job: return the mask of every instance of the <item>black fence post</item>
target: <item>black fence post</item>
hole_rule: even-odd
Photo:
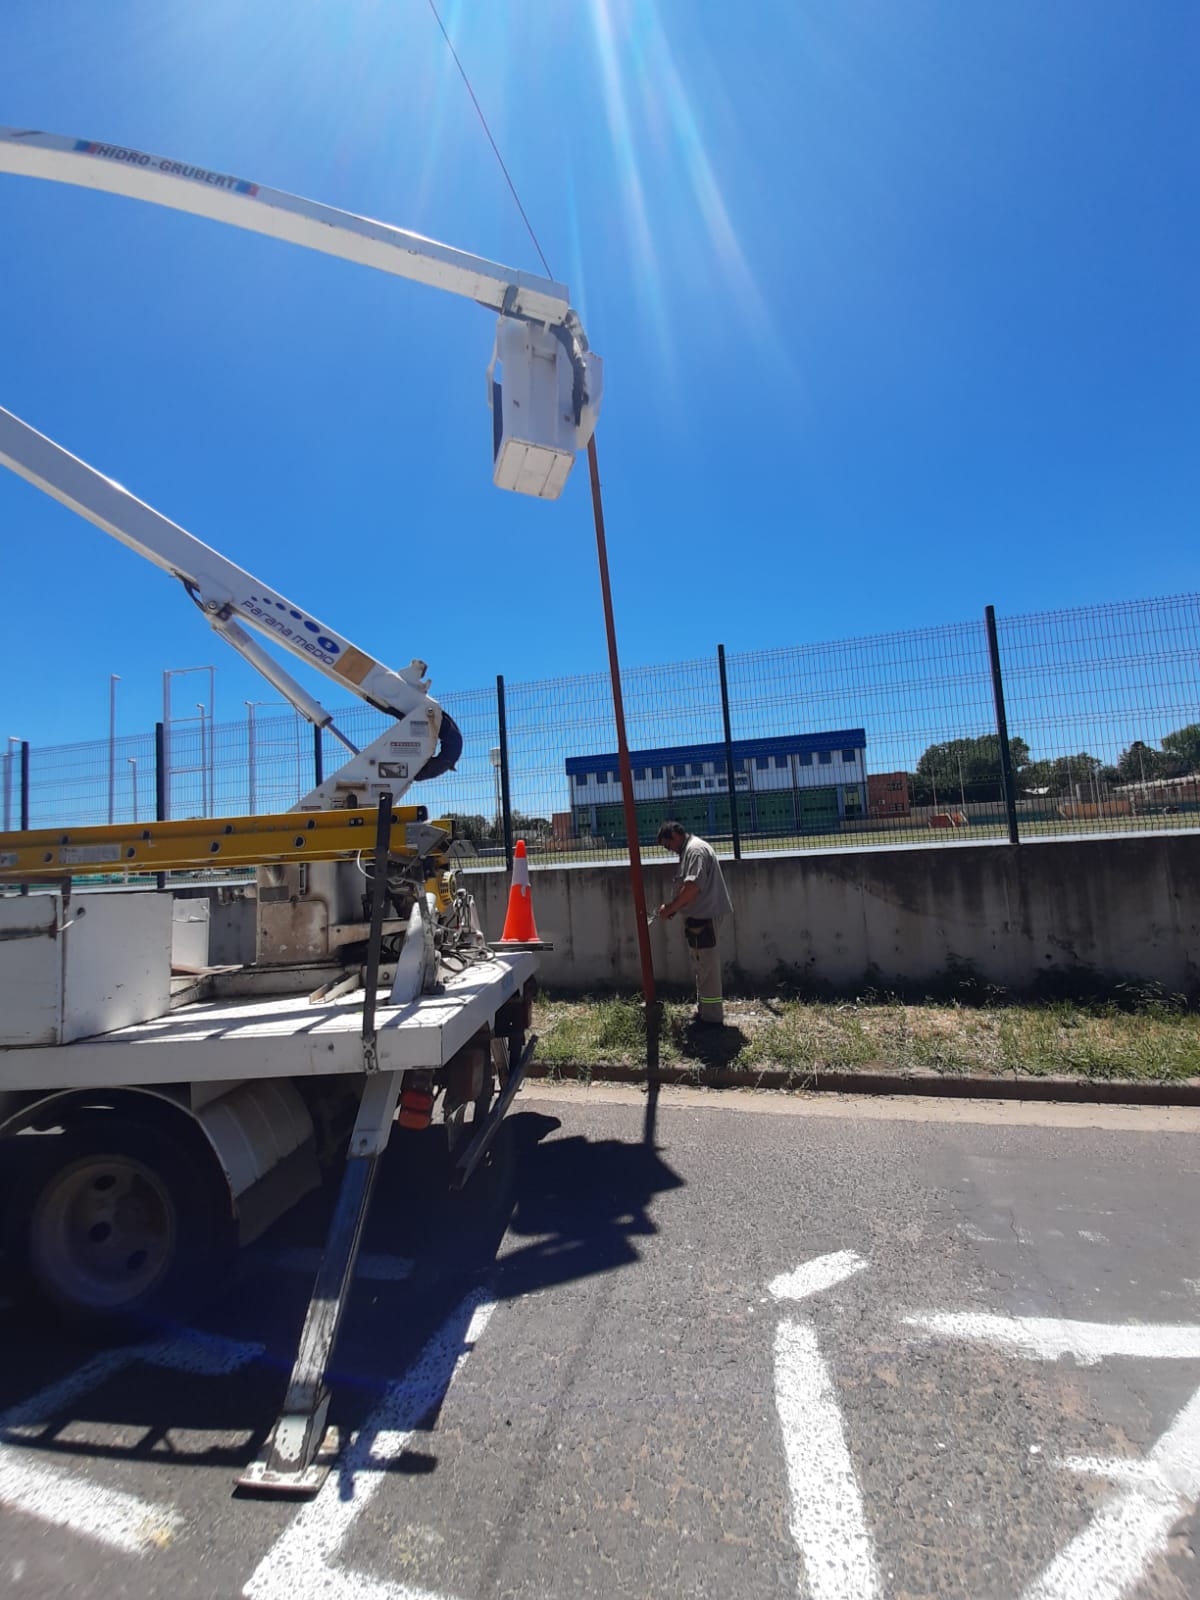
[[[313,757],[314,787],[319,787],[324,781],[324,771],[322,729],[314,724],[313,729]]]
[[[157,822],[165,821],[167,816],[167,790],[166,743],[165,726],[161,720],[155,723],[155,815]],[[166,874],[160,871],[156,876],[156,884],[159,891],[166,888]]]
[[[375,1016],[382,950],[382,925],[388,886],[388,864],[392,822],[392,792],[382,791],[378,800],[370,900],[367,959],[364,975],[364,1000],[362,1022],[362,1038],[368,1072],[377,1066]]]
[[[497,688],[498,734],[500,754],[501,801],[504,844],[508,868],[511,873],[513,861],[513,833],[510,788],[510,777],[504,676],[497,675]]]
[[[1010,749],[994,606],[988,605],[984,610],[999,749],[1000,765],[1007,817],[1009,842],[1013,845],[1019,844],[1016,791]]]
[[[30,743],[24,739],[20,746],[20,828],[24,832],[29,831],[30,769]],[[28,884],[22,884],[20,890],[22,896],[28,895]]]
[[[727,783],[730,801],[730,812],[734,860],[741,860],[741,845],[738,812],[738,797],[733,759],[731,728],[725,649],[723,644],[718,644],[718,659],[723,721]]]

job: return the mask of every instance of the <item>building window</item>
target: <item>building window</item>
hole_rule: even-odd
[[[646,777],[646,773],[645,769],[633,769],[633,777],[635,781],[644,781]]]
[[[842,761],[846,764],[855,764],[856,758],[856,751],[852,749],[842,751]]]
[[[819,756],[820,764],[824,765],[831,764],[832,760],[832,752],[828,751],[820,751]]]
[[[664,777],[664,769],[661,767],[652,767],[647,770],[651,779],[660,780]]]
[[[755,757],[755,764],[758,770],[762,771],[767,770],[771,762],[771,757],[761,756]]]

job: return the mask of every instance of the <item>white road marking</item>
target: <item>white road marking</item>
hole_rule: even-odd
[[[1001,1242],[999,1237],[987,1234],[976,1226],[968,1222],[958,1224],[958,1231],[973,1242],[986,1243],[996,1243]]]
[[[0,1442],[17,1429],[42,1426],[66,1410],[82,1395],[100,1386],[137,1358],[135,1347],[122,1347],[100,1353],[61,1380],[46,1387],[28,1399],[13,1406],[0,1417]]]
[[[181,1518],[167,1507],[146,1502],[133,1495],[99,1485],[38,1462],[18,1459],[17,1447],[10,1445],[0,1448],[0,1502],[10,1508],[99,1541],[128,1554],[137,1555],[168,1544],[181,1525]]]
[[[807,1322],[784,1320],[777,1329],[775,1344],[775,1392],[792,1502],[791,1533],[801,1554],[810,1600],[872,1600],[881,1590],[871,1537],[865,1521],[862,1496],[849,1451],[832,1376],[820,1350],[815,1329]],[[767,1291],[777,1300],[800,1301],[843,1282],[869,1265],[856,1251],[846,1250],[817,1257],[770,1281]]]
[[[1156,1482],[1161,1480],[1161,1471],[1151,1460],[1127,1457],[1088,1457],[1073,1456],[1057,1459],[1054,1463],[1059,1469],[1083,1475],[1106,1479],[1116,1482]]]
[[[315,1277],[324,1252],[319,1248],[307,1247],[293,1247],[255,1253],[252,1264],[265,1270],[275,1270]],[[415,1263],[410,1259],[388,1254],[365,1253],[359,1256],[355,1270],[355,1278],[377,1281],[401,1281],[411,1276]]]
[[[128,1554],[140,1555],[170,1543],[183,1521],[172,1509],[105,1486],[37,1458],[33,1454],[37,1431],[46,1427],[82,1397],[137,1361],[205,1375],[223,1375],[247,1364],[261,1352],[261,1346],[242,1344],[205,1335],[191,1334],[139,1346],[127,1346],[98,1354],[72,1373],[0,1415],[0,1503]]]
[[[836,1285],[865,1268],[869,1263],[855,1251],[845,1250],[815,1258],[803,1264],[792,1272],[779,1275],[768,1286],[769,1293],[776,1299],[795,1301],[803,1300],[818,1292]]]
[[[317,1497],[301,1509],[258,1567],[243,1591],[248,1600],[442,1600],[439,1596],[413,1585],[377,1580],[331,1566],[352,1525],[388,1478],[389,1468],[407,1447],[421,1421],[440,1401],[486,1327],[496,1304],[478,1293],[467,1297],[428,1343],[408,1376],[389,1386],[381,1404],[354,1438]]]
[[[1198,1390],[1144,1459],[1069,1457],[1059,1463],[1064,1469],[1108,1478],[1122,1485],[1101,1506],[1084,1530],[1071,1541],[1025,1592],[1021,1600],[1122,1600],[1141,1582],[1154,1560],[1166,1550],[1172,1529],[1200,1500],[1200,1394]],[[1069,1354],[1089,1366],[1106,1357],[1179,1360],[1200,1359],[1200,1325],[1105,1324],[1043,1318],[1022,1318],[966,1313],[909,1317],[905,1321],[940,1336],[988,1342],[1026,1358],[1055,1360]]]
[[[1189,1513],[1200,1495],[1200,1393],[1199,1389],[1151,1450],[1144,1464],[1120,1462],[1120,1477],[1130,1480],[1102,1505],[1088,1526],[1056,1557],[1023,1596],[1023,1600],[1121,1600],[1141,1581],[1155,1557],[1165,1550],[1173,1526]],[[1141,1464],[1143,1472],[1135,1475],[1127,1470]],[[1113,1465],[1098,1461],[1101,1469]]]
[[[226,1376],[243,1369],[262,1355],[264,1347],[259,1343],[238,1341],[196,1330],[189,1330],[174,1338],[131,1348],[132,1359],[178,1371],[200,1376]]]
[[[786,1319],[777,1330],[775,1348],[776,1403],[784,1442],[793,1510],[790,1530],[802,1556],[811,1600],[870,1600],[881,1591],[870,1534],[866,1526],[861,1493],[850,1455],[831,1375],[819,1349],[813,1328]]]
[[[1161,1359],[1200,1359],[1200,1326],[1181,1324],[1111,1324],[1043,1318],[1002,1316],[978,1313],[947,1313],[906,1317],[905,1322],[938,1336],[986,1342],[1030,1359],[1054,1360],[1070,1354],[1082,1365],[1092,1365],[1109,1356]]]

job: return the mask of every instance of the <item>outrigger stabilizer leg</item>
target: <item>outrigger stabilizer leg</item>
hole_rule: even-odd
[[[309,1497],[318,1493],[332,1463],[322,1452],[331,1395],[326,1374],[349,1296],[380,1160],[387,1146],[400,1091],[403,1072],[379,1072],[374,1006],[378,986],[392,796],[384,793],[379,800],[362,1031],[365,1080],[338,1199],[307,1312],[282,1410],[258,1458],[237,1481],[240,1488],[262,1494]]]

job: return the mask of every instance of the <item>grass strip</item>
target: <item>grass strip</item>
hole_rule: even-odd
[[[783,1069],[800,1077],[816,1068],[886,1068],[957,1075],[1075,1076],[1087,1079],[1166,1082],[1200,1076],[1200,1012],[1173,1001],[1154,999],[1132,1008],[1115,1003],[1062,1001],[984,1005],[913,1001],[875,995],[844,1001],[755,998],[727,1000],[723,1029],[697,1028],[691,1003],[664,1003],[659,1058],[664,1066],[745,1070]],[[562,1072],[604,1065],[646,1068],[646,1017],[641,1001],[630,998],[543,998],[537,1006],[538,1058],[545,1067]]]

